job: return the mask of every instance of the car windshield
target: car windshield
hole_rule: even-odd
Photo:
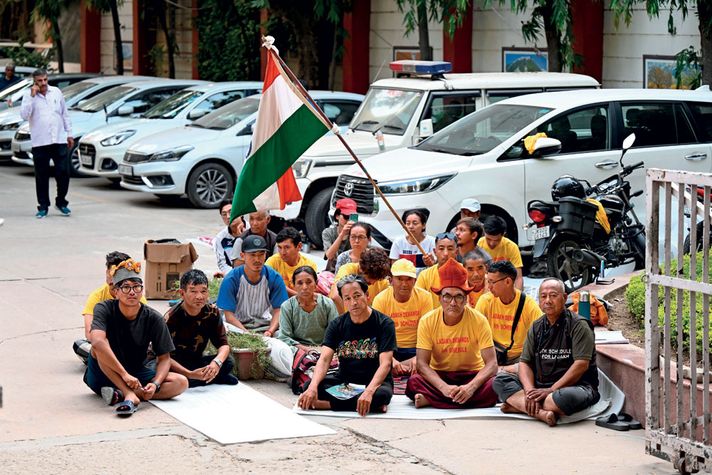
[[[216,110],[193,122],[192,126],[218,130],[224,130],[229,128],[248,117],[257,111],[259,104],[259,97],[247,97],[235,101]]]
[[[82,81],[70,85],[62,89],[62,93],[66,102],[70,101],[71,99],[88,90],[92,88],[97,84],[90,82],[86,82]]]
[[[146,112],[144,115],[145,118],[156,119],[172,119],[195,100],[203,95],[203,92],[185,90],[177,93],[157,104]]]
[[[86,112],[97,112],[102,110],[106,106],[108,106],[136,91],[137,88],[126,86],[119,86],[108,90],[88,100],[80,105],[73,107],[76,109]]]
[[[3,89],[0,95],[0,101],[4,101],[12,97],[17,91],[22,90],[28,87],[31,83],[31,79],[24,79],[13,85],[5,89]]]
[[[508,105],[493,105],[475,112],[461,119],[440,131],[416,147],[419,149],[459,155],[475,155],[487,153],[523,129],[528,129],[530,124],[551,111],[551,108],[506,104]]]
[[[372,88],[368,93],[362,106],[357,115],[352,121],[352,129],[374,132],[380,129],[383,134],[404,135],[409,124],[422,97],[423,93],[419,91],[414,91],[395,89]]]

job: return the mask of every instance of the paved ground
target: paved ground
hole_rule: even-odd
[[[376,470],[391,473],[646,473],[673,473],[671,464],[644,454],[643,431],[620,433],[600,429],[590,422],[550,429],[538,422],[505,420],[405,421],[314,418],[338,431],[334,436],[221,446],[146,403],[136,415],[120,421],[81,381],[83,368],[70,349],[73,340],[82,335],[81,311],[86,295],[103,280],[103,257],[108,250],[122,250],[140,258],[145,239],[172,237],[185,240],[215,233],[219,227],[219,215],[213,210],[196,210],[181,206],[163,207],[153,196],[113,189],[105,179],[73,179],[69,199],[74,215],[67,219],[52,211],[46,220],[34,219],[34,183],[30,169],[0,164],[0,218],[6,220],[0,229],[0,383],[4,392],[4,405],[0,410],[0,473],[116,473],[136,470],[147,473],[233,472],[350,473]],[[265,381],[254,386],[289,407],[295,400],[285,385]],[[209,247],[195,244],[201,256],[195,266],[211,273],[216,268]],[[163,302],[154,303],[158,309],[166,308]]]

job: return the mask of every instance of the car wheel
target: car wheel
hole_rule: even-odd
[[[564,282],[566,292],[570,293],[588,284],[591,280],[591,270],[589,266],[575,261],[573,257],[574,252],[583,248],[574,241],[565,239],[556,243],[549,249],[547,261],[550,276],[555,277]]]
[[[72,177],[76,177],[85,176],[85,175],[81,173],[81,164],[78,152],[78,145],[71,149],[70,156],[71,160],[70,161],[70,173]],[[78,144],[78,138],[76,142]]]
[[[197,167],[191,174],[188,180],[187,189],[187,193],[190,201],[195,207],[202,208],[217,208],[220,202],[233,194],[235,185],[233,177],[226,167],[217,163],[207,163]]]
[[[311,243],[317,248],[321,248],[323,244],[321,235],[323,230],[330,225],[330,221],[328,215],[331,196],[333,191],[332,186],[318,192],[309,203],[305,215],[305,223],[307,235]]]

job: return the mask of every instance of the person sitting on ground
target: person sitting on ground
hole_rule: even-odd
[[[330,322],[339,316],[334,302],[327,297],[316,292],[317,280],[316,271],[310,266],[300,266],[292,273],[293,287],[297,294],[282,304],[280,314],[280,329],[278,338],[289,346],[294,354],[300,349],[304,351],[308,351],[322,345],[326,329]]]
[[[456,237],[458,250],[457,261],[464,265],[464,256],[475,249],[476,249],[478,240],[484,235],[484,229],[481,223],[473,218],[462,218],[457,222],[454,233]]]
[[[242,244],[245,238],[252,235],[260,236],[266,241],[267,245],[266,258],[268,258],[277,252],[276,243],[276,234],[267,228],[271,218],[268,211],[259,211],[250,213],[248,218],[249,224],[249,229],[246,229],[234,242],[231,256],[233,263],[233,269],[245,263],[241,258]]]
[[[435,238],[435,255],[437,262],[437,266],[432,266],[419,273],[415,286],[430,292],[433,308],[438,308],[440,305],[440,297],[431,290],[434,286],[436,288],[440,286],[439,275],[439,268],[443,265],[450,259],[455,259],[457,254],[456,241],[456,236],[452,233],[439,233]]]
[[[293,281],[292,277],[293,273],[298,267],[307,266],[317,270],[316,264],[309,258],[301,254],[302,245],[300,233],[294,227],[284,227],[276,236],[278,252],[267,259],[266,264],[280,274],[287,288],[287,292],[290,297],[296,295],[296,291],[293,287]]]
[[[418,242],[425,252],[423,255],[410,235],[402,235],[393,242],[389,256],[393,262],[399,259],[407,259],[414,263],[418,273],[419,272],[435,264],[432,254],[435,247],[435,241],[433,237],[425,234],[425,229],[429,213],[426,209],[412,209],[404,212],[401,218],[409,232]]]
[[[341,253],[337,256],[335,267],[335,271],[337,274],[342,266],[349,263],[358,264],[362,254],[369,246],[371,238],[372,229],[369,224],[361,222],[356,222],[351,227],[349,234],[350,249]]]
[[[325,252],[324,257],[327,262],[325,270],[329,272],[336,272],[336,260],[338,255],[350,249],[349,234],[354,222],[349,219],[352,214],[357,214],[357,204],[353,199],[347,198],[343,198],[336,201],[335,205],[334,222],[328,227],[322,231],[322,238],[323,248]]]
[[[348,275],[362,275],[369,286],[368,301],[370,305],[376,296],[389,286],[388,278],[390,275],[390,260],[384,250],[380,248],[369,248],[364,251],[359,262],[360,263],[349,263],[342,266],[336,276],[329,295],[336,305],[338,312],[343,313],[344,307],[337,288],[338,281]]]
[[[467,198],[462,200],[460,204],[460,218],[472,218],[476,220],[480,220],[481,206],[478,200],[473,198]]]
[[[542,311],[534,300],[513,286],[518,272],[511,263],[507,261],[491,262],[487,270],[486,279],[489,292],[480,297],[475,308],[487,318],[491,329],[496,349],[498,362],[501,370],[516,373],[519,359],[527,333],[535,320],[542,316]]]
[[[165,322],[160,314],[140,301],[144,285],[140,276],[140,264],[130,259],[112,267],[112,282],[116,291],[116,300],[110,299],[96,305],[91,328],[92,349],[84,376],[84,383],[111,405],[118,404],[115,411],[119,416],[129,416],[136,411],[141,400],[169,399],[180,394],[188,388],[188,381],[186,377],[170,371],[171,362],[170,353],[175,349]],[[156,369],[149,368],[145,363],[149,342],[156,356]]]
[[[218,233],[215,237],[213,245],[218,267],[219,273],[223,276],[229,272],[233,267],[232,260],[232,250],[235,239],[245,231],[245,225],[243,217],[239,215],[230,223],[230,217],[232,206],[232,199],[221,201],[219,208],[221,217],[225,225]]]
[[[491,257],[493,261],[510,261],[517,270],[517,277],[515,281],[515,287],[522,291],[523,287],[523,276],[522,271],[523,265],[520,250],[516,243],[505,237],[507,226],[506,221],[502,218],[495,215],[491,215],[486,218],[484,224],[484,237],[480,238],[478,242],[478,246],[486,250]]]
[[[267,241],[260,235],[250,235],[245,237],[241,247],[241,260],[245,263],[234,268],[225,277],[218,292],[217,307],[224,311],[227,329],[237,333],[249,331],[259,332],[269,339],[271,363],[270,371],[278,378],[288,377],[291,373],[292,353],[286,344],[276,339],[280,316],[280,307],[288,298],[286,287],[280,275],[271,268],[264,265],[269,247]]]
[[[467,271],[452,258],[439,268],[441,287],[433,289],[440,297],[441,305],[421,318],[417,333],[417,373],[411,376],[406,387],[406,394],[415,404],[416,408],[431,406],[438,408],[471,408],[490,407],[496,404],[497,398],[492,388],[492,381],[497,372],[497,365],[491,331],[485,317],[467,305],[467,295],[471,290],[467,283]]]
[[[338,291],[347,309],[345,313],[329,324],[324,338],[324,342],[312,379],[307,388],[299,397],[298,406],[305,410],[312,409],[342,411],[356,411],[363,417],[369,412],[385,412],[393,394],[393,382],[391,374],[392,356],[396,346],[396,340],[393,320],[368,306],[368,283],[360,276],[350,275],[338,282]],[[361,393],[347,399],[341,399],[331,394],[328,389],[342,385],[366,385]],[[336,374],[326,375],[335,353],[339,360],[339,369]]]
[[[400,258],[391,265],[391,286],[385,289],[374,298],[372,308],[390,317],[394,322],[396,334],[397,347],[394,354],[393,371],[394,376],[410,375],[415,372],[416,366],[415,361],[418,324],[423,315],[432,310],[432,300],[429,293],[423,289],[415,287],[416,277],[416,268],[410,260]]]
[[[487,292],[486,281],[486,275],[488,267],[492,261],[491,258],[484,249],[477,247],[475,249],[464,256],[464,266],[468,274],[468,285],[473,289],[468,295],[468,305],[475,308],[480,297]]]
[[[105,272],[105,283],[93,291],[88,297],[82,312],[84,323],[84,327],[85,339],[80,339],[75,341],[73,346],[75,353],[86,365],[89,353],[91,349],[91,326],[93,319],[95,306],[99,303],[108,300],[116,298],[116,290],[113,285],[111,271],[112,267],[117,265],[122,262],[131,259],[129,255],[118,251],[114,251],[107,254],[105,258],[106,269]],[[147,304],[146,299],[141,295],[140,303]]]
[[[528,333],[520,360],[518,374],[499,373],[494,381],[494,389],[502,402],[501,411],[506,412],[525,413],[554,427],[559,416],[572,414],[590,407],[599,400],[594,330],[589,321],[565,308],[567,296],[563,282],[554,278],[546,278],[541,284],[539,290],[539,301],[546,317],[535,321]]]
[[[167,325],[176,350],[171,353],[171,370],[188,378],[190,387],[203,386],[211,383],[233,385],[238,383],[237,378],[231,373],[234,366],[222,318],[216,306],[209,303],[208,278],[201,270],[194,269],[186,272],[180,277],[180,290],[181,302],[170,309],[167,313]],[[203,354],[209,341],[217,350],[217,354]]]

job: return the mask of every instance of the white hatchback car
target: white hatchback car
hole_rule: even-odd
[[[83,173],[88,175],[105,177],[110,179],[119,177],[118,166],[128,148],[147,136],[166,130],[185,125],[217,109],[238,99],[260,93],[262,88],[262,82],[232,82],[212,83],[190,87],[180,91],[147,111],[140,118],[102,127],[85,135],[79,143],[78,153]]]
[[[236,181],[251,143],[253,126],[261,95],[255,95],[231,103],[187,125],[151,135],[137,142],[128,149],[118,169],[122,179],[121,186],[127,189],[152,193],[161,198],[180,196],[186,194],[193,205],[202,208],[216,208],[220,202],[233,194]],[[348,104],[351,115],[339,114],[339,110],[335,110],[336,115],[343,115],[342,120],[336,125],[347,126],[364,96],[352,93],[325,91],[310,91],[312,98],[325,110],[335,109],[334,104]]]
[[[476,198],[481,202],[483,215],[497,214],[508,222],[508,236],[522,247],[533,245],[532,236],[521,230],[528,221],[526,204],[533,199],[550,200],[552,182],[565,173],[596,183],[620,170],[619,161],[623,139],[631,133],[637,135],[634,147],[626,154],[626,164],[644,161],[646,167],[665,168],[712,173],[712,94],[706,87],[695,91],[606,89],[535,94],[508,99],[480,110],[450,125],[417,146],[384,153],[377,159],[366,159],[365,165],[398,214],[413,208],[426,208],[431,211],[427,227],[432,234],[452,228],[459,215],[459,203],[466,198]],[[375,196],[373,188],[358,168],[352,167],[339,177],[332,201],[349,196],[357,201],[359,218],[372,224],[377,229],[376,237],[383,246],[404,233],[381,199]],[[524,145],[524,138],[542,131],[562,144],[557,154],[529,154]],[[628,176],[633,191],[644,189],[645,172]],[[638,215],[643,219],[645,208],[638,197]]]

